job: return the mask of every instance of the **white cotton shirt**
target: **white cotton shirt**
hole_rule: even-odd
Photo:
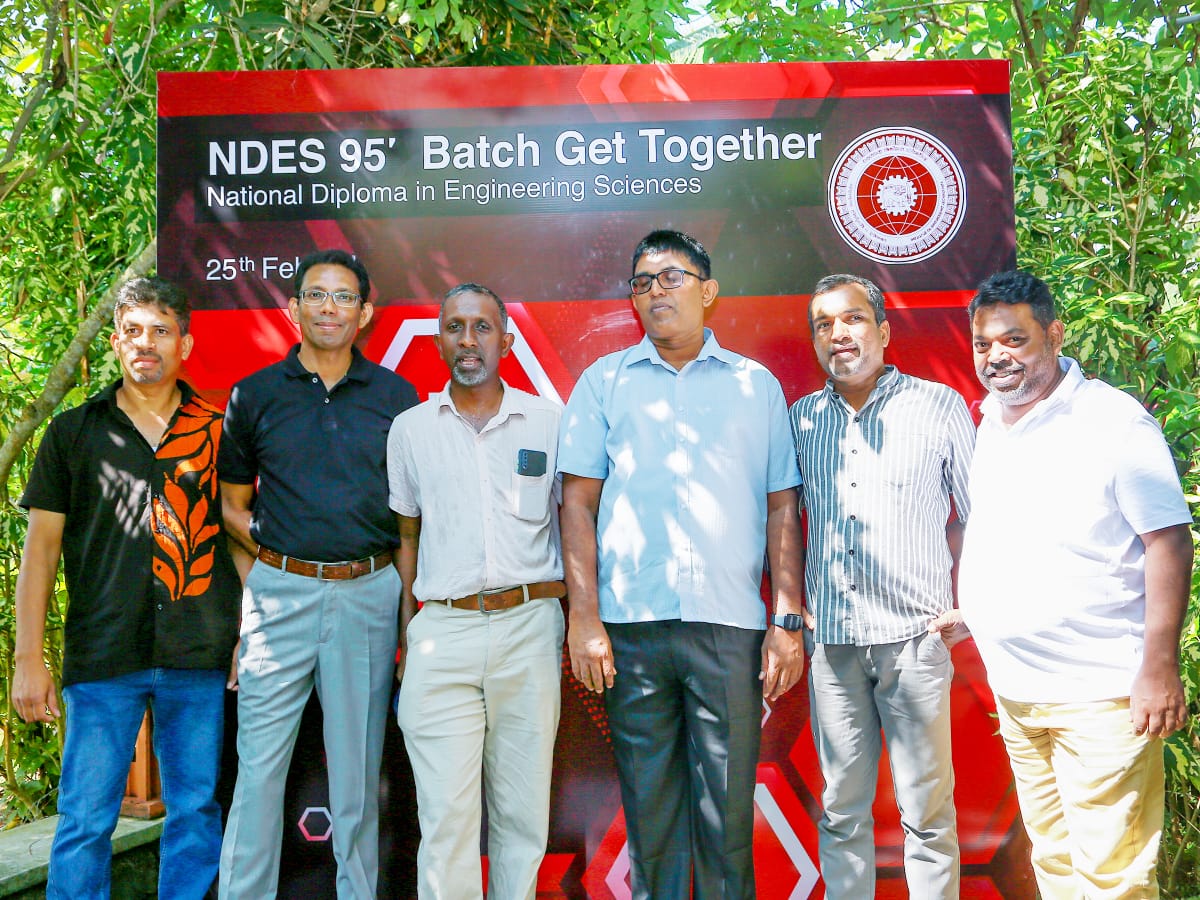
[[[1065,375],[1058,387],[1010,428],[1001,424],[999,402],[986,397],[969,480],[971,515],[966,527],[958,584],[960,609],[974,636],[995,694],[1017,702],[1081,702],[1127,697],[1142,660],[1145,625],[1145,549],[1139,535],[1192,520],[1172,460],[1158,424],[1134,398],[1098,380],[1085,380],[1075,360],[1060,358]]]
[[[422,518],[414,594],[419,601],[452,599],[487,590],[563,578],[558,520],[559,484],[555,477],[560,407],[550,401],[505,385],[500,410],[479,433],[458,413],[447,389],[399,415],[390,428],[387,457],[391,509],[399,515]],[[520,450],[538,451],[546,455],[545,473],[536,476],[517,473]]]

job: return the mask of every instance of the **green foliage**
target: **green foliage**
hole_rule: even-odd
[[[5,767],[0,778],[0,822],[13,822],[52,812],[61,750],[57,728],[21,723],[8,704],[13,665],[13,596],[25,526],[24,513],[16,507],[39,436],[33,430],[57,404],[73,405],[115,376],[117,367],[102,336],[91,342],[78,369],[56,384],[55,369],[100,297],[155,238],[156,72],[236,69],[554,64],[664,60],[685,9],[679,0],[651,0],[530,3],[522,0],[265,0],[172,0],[61,4],[53,0],[17,0],[0,4],[0,290],[0,487],[0,589],[0,728],[4,730]],[[60,580],[47,632],[46,659],[54,672],[60,671],[63,586]]]

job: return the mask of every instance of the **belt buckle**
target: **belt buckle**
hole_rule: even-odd
[[[491,610],[487,610],[484,605],[484,597],[492,595],[502,594],[514,589],[517,586],[486,590],[482,590],[477,593],[478,607],[480,612],[486,615],[490,615],[499,612],[504,611],[503,609]],[[527,583],[520,585],[523,595],[522,603],[528,603],[530,599],[529,592]]]
[[[319,580],[324,580],[324,568],[326,564],[324,562],[318,561],[316,563],[316,573],[315,577]]]

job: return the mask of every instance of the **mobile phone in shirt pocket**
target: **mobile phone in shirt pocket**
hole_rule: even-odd
[[[545,451],[525,449],[520,449],[518,453],[512,488],[514,514],[521,519],[536,521],[544,518],[548,505],[548,492],[547,455]]]

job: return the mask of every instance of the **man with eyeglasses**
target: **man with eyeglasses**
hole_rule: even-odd
[[[583,372],[564,412],[558,467],[563,474],[562,541],[570,604],[568,640],[574,677],[605,698],[625,813],[633,897],[637,898],[754,898],[753,802],[763,700],[776,700],[801,678],[804,668],[797,469],[784,395],[778,381],[760,364],[722,348],[704,322],[719,293],[707,253],[696,239],[676,231],[655,231],[633,253],[632,302],[647,334],[636,346],[603,357]],[[770,563],[772,611],[765,609],[760,593],[764,556]]]
[[[284,786],[301,715],[314,685],[322,704],[338,898],[374,898],[378,872],[378,786],[384,729],[394,670],[401,582],[396,566],[400,535],[387,503],[386,438],[394,416],[417,403],[415,391],[405,379],[367,360],[354,345],[355,337],[371,318],[370,281],[362,262],[342,250],[309,254],[299,264],[289,310],[302,338],[284,359],[236,383],[231,394],[218,461],[226,529],[257,560],[247,575],[243,596],[240,652],[234,684],[238,690],[238,778],[223,843],[219,883],[220,897],[257,899],[275,895],[278,880]]]

